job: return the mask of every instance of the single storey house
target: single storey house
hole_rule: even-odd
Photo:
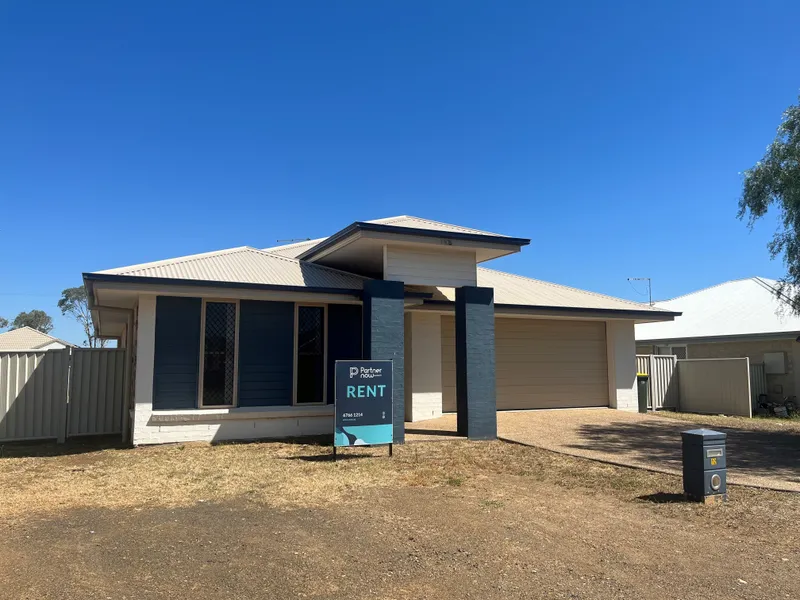
[[[96,331],[131,350],[130,434],[134,444],[204,440],[271,438],[333,433],[334,362],[346,359],[392,359],[394,366],[393,432],[396,443],[404,441],[404,422],[438,417],[444,412],[457,412],[458,432],[476,440],[496,437],[496,410],[604,406],[627,410],[636,410],[634,323],[673,320],[675,312],[485,268],[478,265],[520,251],[530,240],[406,216],[350,224],[326,238],[263,249],[241,247],[84,274]]]
[[[776,294],[776,281],[760,277],[753,277],[723,283],[663,302],[655,303],[656,307],[683,314],[672,322],[644,323],[636,324],[637,354],[674,354],[680,359],[734,358],[749,357],[751,366],[751,385],[758,386],[773,399],[795,395],[800,391],[800,317],[792,313],[787,303]],[[758,381],[753,375],[759,373],[766,378],[765,382]]]
[[[77,347],[70,343],[27,326],[23,326],[0,334],[0,351],[4,351],[33,350],[38,351],[56,349],[63,349],[69,347]]]

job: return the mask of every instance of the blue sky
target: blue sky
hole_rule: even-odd
[[[800,82],[799,2],[625,2],[321,1],[313,2],[4,2],[0,11],[0,313],[12,319],[19,311],[42,308],[55,317],[55,334],[80,343],[79,327],[59,315],[56,305],[61,289],[79,284],[83,272],[241,245],[270,246],[278,239],[322,236],[357,220],[411,214],[533,239],[524,253],[494,262],[494,266],[521,274],[642,301],[626,278],[652,276],[655,297],[667,298],[733,278],[781,275],[782,264],[768,259],[766,244],[777,224],[771,217],[752,231],[735,218],[742,172],[757,160],[773,137],[783,109],[797,100]]]

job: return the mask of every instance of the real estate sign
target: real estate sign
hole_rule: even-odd
[[[390,444],[393,440],[392,411],[393,385],[393,364],[391,360],[352,360],[335,362],[335,423],[334,446],[344,446]]]

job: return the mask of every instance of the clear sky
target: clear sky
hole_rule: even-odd
[[[82,272],[243,245],[267,247],[279,239],[323,236],[356,221],[407,213],[533,239],[522,254],[494,262],[498,269],[643,301],[626,279],[635,276],[652,277],[655,298],[664,299],[733,278],[781,275],[782,263],[768,260],[766,244],[777,223],[772,217],[751,232],[735,217],[743,170],[755,163],[773,137],[783,109],[797,100],[800,83],[800,5],[797,1],[535,2],[444,1],[152,2],[7,2],[0,4],[0,314],[12,319],[20,310],[45,309],[56,319],[55,335],[80,343],[80,329],[59,314],[56,305],[61,289],[80,284]]]

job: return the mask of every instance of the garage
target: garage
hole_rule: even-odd
[[[592,321],[497,317],[495,323],[497,410],[522,409],[592,407],[609,405],[607,352],[605,321]],[[442,316],[442,362],[443,412],[456,412],[455,321],[453,316]]]

